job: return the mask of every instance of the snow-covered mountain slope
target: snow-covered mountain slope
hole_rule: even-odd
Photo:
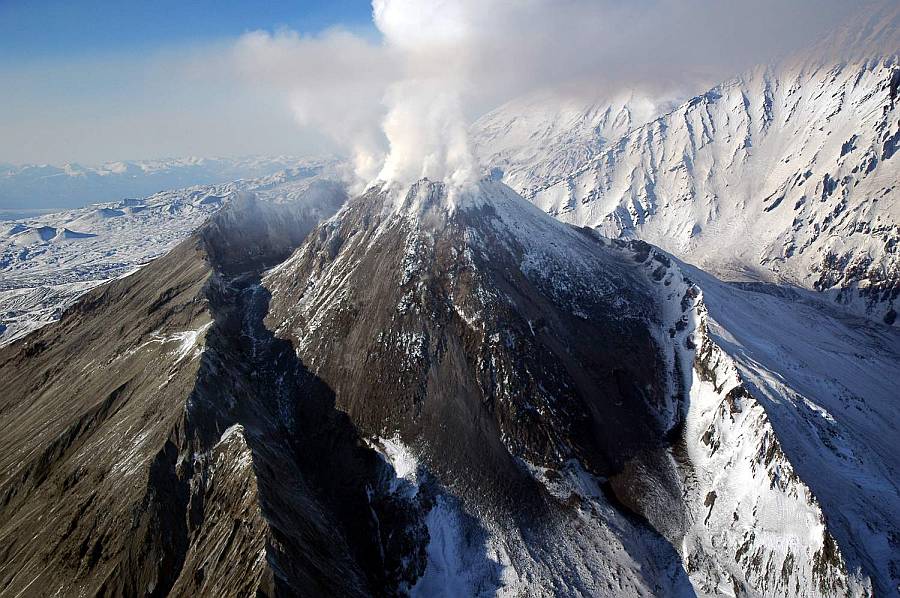
[[[897,482],[900,463],[895,448],[900,441],[896,415],[896,390],[892,381],[900,377],[900,331],[846,315],[809,291],[786,292],[776,285],[724,283],[698,269],[662,256],[650,263],[670,304],[671,335],[688,391],[683,450],[689,458],[686,489],[706,498],[683,542],[682,553],[690,570],[706,570],[695,578],[708,593],[729,593],[734,585],[727,568],[708,558],[709,552],[725,545],[737,553],[740,570],[769,596],[793,592],[783,575],[803,567],[791,542],[810,533],[818,544],[804,575],[811,585],[801,592],[811,596],[838,590],[821,573],[834,565],[870,577],[877,595],[892,595],[900,581],[900,487]]]
[[[60,209],[81,207],[90,203],[111,202],[126,197],[143,197],[162,191],[198,185],[222,184],[241,179],[254,179],[270,175],[282,170],[303,168],[320,169],[327,161],[281,156],[273,157],[260,156],[235,159],[221,158],[182,158],[158,160],[109,162],[95,168],[71,163],[60,166],[46,165],[0,166],[0,210],[31,210],[45,208]]]
[[[616,94],[611,100],[600,97],[586,97],[583,91],[570,95],[558,90],[546,90],[512,101],[481,117],[472,127],[472,139],[481,163],[491,165],[507,184],[528,196],[548,180],[581,167],[602,150],[606,145],[674,108],[677,103],[632,91]]]
[[[891,99],[897,85],[899,8],[892,2],[871,15],[863,15],[817,47],[774,66],[758,68],[690,100],[674,110],[604,145],[603,149],[576,169],[549,171],[542,184],[520,183],[518,188],[538,206],[565,221],[595,227],[611,237],[640,237],[725,278],[768,280],[821,291],[850,310],[892,324],[896,319],[896,301],[900,288],[900,265],[896,246],[900,233],[900,210],[895,193],[900,173],[895,155],[900,145],[900,102]],[[824,55],[823,47],[852,59],[836,61]],[[543,160],[556,161],[556,148],[547,148]],[[535,130],[551,129],[556,125],[542,122]],[[501,155],[487,147],[481,151],[486,155]],[[505,142],[494,142],[502,151]]]
[[[252,190],[269,200],[289,200],[306,190],[313,181],[328,175],[329,169],[305,167],[285,170],[262,178],[217,185],[198,186],[160,193],[141,199],[130,199],[22,220],[0,222],[0,345],[6,344],[55,319],[84,292],[111,279],[126,275],[167,251],[189,235],[213,213],[220,209],[236,192]]]

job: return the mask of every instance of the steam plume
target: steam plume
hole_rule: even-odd
[[[290,32],[246,34],[239,42],[236,54],[243,75],[287,92],[298,123],[326,133],[352,157],[354,182],[361,188],[377,180],[405,185],[424,177],[464,188],[481,174],[467,135],[468,124],[481,113],[514,96],[539,89],[578,89],[607,95],[638,88],[646,97],[697,93],[744,68],[805,44],[848,10],[843,0],[762,0],[752,3],[722,3],[718,0],[521,0],[373,0],[372,13],[379,40],[335,29],[309,38]]]

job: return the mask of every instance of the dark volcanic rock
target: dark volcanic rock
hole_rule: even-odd
[[[405,194],[371,189],[320,225],[345,199],[337,188],[317,187],[300,203],[273,204],[237,197],[193,238],[135,274],[94,290],[53,324],[0,352],[0,434],[0,595],[378,595],[401,595],[418,582],[431,589],[466,581],[456,592],[490,595],[502,584],[526,593],[656,594],[691,590],[673,544],[685,528],[679,476],[669,450],[682,422],[681,390],[657,342],[659,302],[633,250],[552,220],[498,182],[485,181],[470,197],[449,195],[443,185],[422,181]],[[392,452],[412,449],[404,466]]]
[[[514,483],[511,458],[557,469],[574,457],[599,476],[620,474],[627,462],[660,449],[675,413],[666,366],[651,332],[656,300],[628,253],[606,247],[596,238],[544,217],[497,185],[492,186],[497,196],[451,213],[441,213],[441,186],[425,182],[412,190],[406,202],[423,201],[411,219],[408,210],[383,216],[382,196],[375,191],[352,202],[338,219],[322,225],[296,254],[267,277],[264,284],[275,294],[267,324],[296,343],[300,357],[336,391],[338,406],[371,435],[397,429],[408,439],[427,438],[435,468],[457,471],[456,482],[471,482],[483,492],[483,483]]]
[[[494,519],[508,519],[520,535],[538,537],[560,532],[555,519],[574,513],[573,503],[550,497],[532,473],[535,467],[553,473],[578,467],[607,482],[610,497],[638,527],[645,516],[676,538],[681,527],[679,479],[668,452],[670,431],[677,427],[680,408],[669,371],[653,335],[656,300],[631,253],[602,243],[596,236],[553,221],[499,183],[482,182],[477,196],[452,209],[442,185],[423,181],[396,201],[390,191],[372,190],[351,202],[339,216],[320,226],[297,252],[263,280],[274,296],[266,325],[294,344],[301,360],[334,391],[336,403],[367,436],[399,436],[419,453],[441,482],[464,501],[468,509]]]
[[[272,205],[241,197],[190,240],[136,274],[92,291],[57,322],[0,352],[0,379],[5,390],[0,405],[0,538],[0,595],[277,595],[364,595],[387,592],[405,578],[417,578],[424,566],[422,558],[400,562],[395,553],[412,554],[424,541],[414,505],[368,504],[386,475],[384,461],[361,441],[346,416],[332,409],[333,396],[325,385],[301,366],[288,343],[273,338],[261,326],[268,294],[256,285],[259,269],[283,259],[321,217],[335,210],[344,198],[334,192],[314,203]],[[384,510],[383,525],[393,527],[393,553],[375,543],[370,513]]]

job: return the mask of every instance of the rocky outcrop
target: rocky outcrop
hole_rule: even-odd
[[[684,422],[678,443],[672,448],[683,480],[684,503],[687,508],[686,524],[677,540],[686,569],[697,591],[705,595],[861,596],[871,594],[871,581],[847,565],[820,504],[807,484],[800,477],[783,449],[764,405],[754,397],[754,389],[745,383],[730,355],[718,345],[709,332],[709,317],[702,290],[683,274],[670,258],[640,241],[628,245],[653,279],[658,281],[664,300],[662,333],[671,339],[673,378],[677,387],[684,389]]]

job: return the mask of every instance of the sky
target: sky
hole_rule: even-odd
[[[413,178],[423,175],[466,178],[473,169],[465,129],[478,114],[518,95],[557,85],[591,95],[629,86],[663,94],[696,93],[743,69],[805,45],[848,17],[861,4],[839,0],[315,0],[244,1],[0,0],[0,163],[82,163],[195,155],[212,156],[341,153],[352,157],[359,177]]]
[[[269,0],[262,2],[227,0],[155,0],[151,2],[132,0],[0,0],[0,55],[6,60],[29,62],[45,58],[58,59],[75,56],[101,56],[108,53],[153,51],[169,44],[197,43],[236,36],[257,29],[288,28],[304,33],[316,32],[339,23],[349,27],[371,27],[371,6],[368,0]]]
[[[364,35],[374,34],[369,0],[268,0],[264,2],[228,0],[0,0],[0,131],[0,162],[19,164],[78,162],[92,164],[113,160],[195,155],[303,154],[319,151],[327,142],[313,132],[287,136],[284,131],[297,129],[290,107],[280,99],[234,81],[229,73],[205,72],[201,65],[221,59],[240,36],[253,30],[290,30],[309,35],[337,25]]]

